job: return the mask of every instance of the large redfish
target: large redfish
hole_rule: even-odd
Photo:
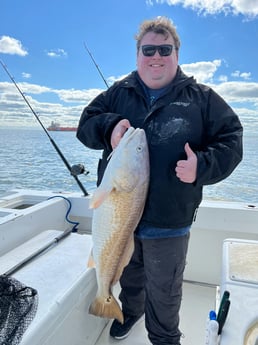
[[[120,277],[124,268],[128,263],[133,253],[134,245],[133,234],[142,215],[145,203],[148,188],[149,178],[149,159],[148,146],[145,133],[143,129],[130,127],[126,132],[113,152],[106,169],[101,183],[94,193],[90,203],[90,207],[94,208],[93,213],[92,228],[93,248],[93,257],[96,267],[97,282],[98,288],[96,296],[90,307],[89,312],[97,316],[111,318],[115,318],[123,324],[123,314],[119,305],[112,293],[112,287],[116,284]]]

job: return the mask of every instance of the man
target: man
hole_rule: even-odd
[[[182,284],[188,244],[190,228],[202,198],[202,189],[204,185],[213,184],[229,176],[242,159],[242,126],[237,116],[221,97],[208,87],[197,83],[192,77],[187,77],[178,65],[178,56],[180,41],[174,26],[168,18],[160,17],[153,20],[143,22],[136,37],[137,45],[137,69],[94,99],[84,110],[80,120],[77,136],[87,147],[103,150],[103,156],[98,168],[98,185],[101,180],[107,164],[107,157],[118,144],[125,131],[131,126],[144,128],[148,140],[150,159],[150,182],[147,200],[142,218],[135,232],[135,250],[130,262],[124,270],[120,281],[121,287],[120,297],[125,320],[123,326],[115,319],[110,330],[110,335],[118,340],[126,337],[139,318],[145,313],[145,323],[151,343],[155,345],[168,344],[180,345],[179,314],[182,295]]]

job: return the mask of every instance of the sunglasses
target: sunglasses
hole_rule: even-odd
[[[142,52],[144,56],[148,56],[149,57],[154,56],[157,50],[158,50],[160,56],[167,56],[171,55],[173,48],[173,46],[169,44],[165,45],[143,45],[142,48]]]

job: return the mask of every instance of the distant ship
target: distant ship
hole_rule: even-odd
[[[64,127],[60,126],[60,124],[56,122],[52,121],[50,126],[48,127],[47,128],[48,131],[77,131],[77,127]]]

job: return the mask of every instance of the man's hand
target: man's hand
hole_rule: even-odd
[[[111,136],[111,144],[113,150],[119,143],[122,137],[128,128],[131,127],[130,122],[126,119],[122,119],[124,120],[120,120],[114,128],[112,133]]]
[[[187,156],[187,160],[179,160],[177,163],[176,169],[175,169],[177,177],[183,182],[188,183],[192,183],[196,180],[197,170],[197,157],[195,153],[193,152],[188,143],[186,143],[184,148]]]

